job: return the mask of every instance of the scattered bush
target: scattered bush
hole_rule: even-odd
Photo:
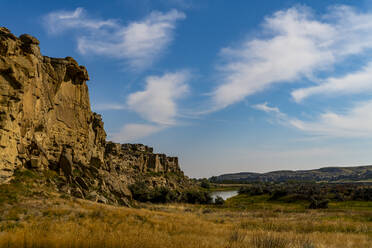
[[[208,194],[210,193],[206,192],[194,189],[195,190],[189,190],[183,193],[181,201],[193,204],[197,203],[200,204],[208,204],[212,202],[212,197]]]
[[[155,188],[152,201],[158,203],[165,203],[177,201],[178,197],[178,196],[176,192],[165,187],[158,187],[160,188]]]
[[[131,190],[133,198],[138,201],[144,202],[163,203],[173,202],[178,200],[179,196],[177,192],[165,187],[159,187],[151,188],[147,186],[145,182],[138,182],[132,185],[128,188]]]
[[[312,197],[310,201],[309,209],[324,209],[328,208],[328,206],[329,200],[327,199],[318,200]]]
[[[223,205],[225,201],[221,196],[217,196],[214,200],[214,204],[217,205]]]
[[[239,194],[247,194],[251,196],[263,195],[265,193],[261,185],[253,185],[249,187],[245,186],[246,187],[241,187],[238,191]]]
[[[192,189],[185,191],[181,193],[177,191],[170,189],[166,187],[157,187],[153,188],[148,187],[145,182],[140,181],[136,183],[129,186],[130,191],[131,190],[133,198],[134,199],[141,202],[165,203],[174,202],[184,202],[193,204],[197,203],[198,204],[207,204],[212,203],[212,199],[208,192],[206,192],[196,189]]]
[[[209,183],[208,179],[204,178],[204,180],[203,178],[200,185],[202,188],[209,189],[210,187],[210,181]]]
[[[288,191],[284,189],[279,189],[275,190],[272,194],[270,198],[270,200],[278,200],[283,197],[288,195]]]
[[[145,182],[141,182],[136,182],[136,183],[129,186],[129,188],[132,194],[133,198],[134,199],[139,201],[144,202],[150,201],[151,197],[151,193]]]
[[[319,205],[323,208],[327,208],[327,203],[320,199],[327,199],[337,201],[372,201],[372,185],[365,183],[344,183],[340,184],[334,183],[322,183],[298,182],[290,181],[292,182],[268,183],[259,182],[256,184],[250,185],[239,188],[239,194],[246,194],[250,196],[265,195],[263,194],[270,195],[270,200],[281,201],[286,202],[307,201],[312,197],[319,201],[317,204],[313,203],[311,207],[314,207]]]
[[[202,212],[204,214],[208,214],[213,212],[211,209],[207,208],[205,209],[203,209]]]

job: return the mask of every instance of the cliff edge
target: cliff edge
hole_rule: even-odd
[[[180,189],[190,186],[191,182],[183,174],[178,164],[178,159],[161,154],[154,154],[152,148],[138,144],[118,144],[106,141],[106,135],[101,116],[91,111],[88,89],[86,82],[89,78],[86,68],[79,65],[72,57],[60,58],[51,58],[40,55],[39,42],[36,38],[26,34],[16,37],[7,29],[0,26],[0,183],[7,183],[17,169],[52,170],[57,172],[59,176],[56,186],[59,190],[81,198],[111,203],[128,204],[131,198],[131,192],[128,187],[140,179],[150,187],[164,186],[173,189]]]

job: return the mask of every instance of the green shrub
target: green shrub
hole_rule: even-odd
[[[151,188],[147,186],[145,182],[140,181],[136,183],[129,186],[130,191],[131,190],[133,198],[134,199],[141,202],[142,202],[165,203],[177,201],[179,197],[179,193],[175,191],[165,187],[159,187]]]
[[[133,198],[134,199],[142,202],[146,202],[150,200],[150,191],[145,183],[146,182],[137,182],[129,186],[129,188],[132,194]]]
[[[255,196],[262,195],[265,193],[261,185],[251,185],[253,186],[245,187],[241,187],[238,191],[239,194],[246,194],[251,196]]]
[[[182,195],[181,201],[193,204],[199,203],[197,204],[208,204],[212,202],[212,197],[208,194],[210,193],[198,190],[193,189],[195,190],[189,190],[184,192]]]
[[[310,201],[309,209],[324,209],[328,208],[328,206],[329,200],[327,199],[318,200],[312,197]]]
[[[209,189],[210,187],[210,181],[209,183],[208,179],[204,178],[204,180],[203,178],[200,185],[202,188]]]
[[[214,200],[214,204],[217,205],[223,205],[225,201],[221,196],[217,196]]]
[[[270,198],[270,200],[278,200],[283,197],[287,195],[288,194],[287,190],[283,189],[278,189],[274,191]]]
[[[157,203],[165,203],[177,201],[178,197],[178,196],[176,192],[165,187],[157,187],[159,188],[155,188],[153,192],[151,201]]]

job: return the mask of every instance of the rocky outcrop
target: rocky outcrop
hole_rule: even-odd
[[[153,148],[140,144],[120,144],[109,142],[106,144],[105,159],[110,168],[120,168],[123,166],[128,169],[130,168],[134,171],[139,172],[161,172],[170,173],[170,172],[179,174],[182,173],[178,165],[178,157],[168,157],[164,154],[153,154]]]
[[[168,157],[163,154],[154,154],[152,148],[142,145],[124,144],[124,145],[106,142],[106,137],[101,116],[91,111],[86,81],[90,79],[84,66],[80,66],[73,58],[51,58],[41,55],[38,40],[29,35],[14,36],[7,28],[0,28],[0,183],[4,183],[10,179],[16,169],[25,168],[39,170],[53,170],[58,172],[62,179],[58,185],[59,189],[83,198],[118,203],[126,203],[131,196],[128,186],[139,177],[145,177],[152,184],[160,184],[178,186],[161,176],[153,177],[154,173],[173,173],[179,175],[185,185],[188,183],[179,167],[177,158]]]

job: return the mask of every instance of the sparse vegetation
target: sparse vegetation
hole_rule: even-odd
[[[208,192],[201,191],[197,189],[192,189],[184,192],[183,192],[181,200],[183,202],[194,204],[208,204],[212,202],[212,199]]]
[[[309,210],[305,208],[300,210],[284,204],[259,207],[242,211],[231,206],[219,207],[183,204],[160,205],[152,204],[144,204],[138,209],[105,205],[82,200],[69,201],[59,198],[49,199],[46,205],[30,200],[19,205],[8,214],[18,218],[5,218],[0,221],[0,247],[36,247],[40,248],[69,247],[73,248],[98,247],[139,247],[144,248],[149,247],[192,248],[196,247],[209,248],[309,248],[321,247],[334,248],[367,248],[371,247],[372,223],[367,217],[371,210],[349,210],[333,208],[332,210]],[[6,217],[10,207],[0,215]]]
[[[253,247],[258,248],[285,248],[289,246],[289,241],[276,233],[266,232],[258,232],[260,233],[255,233],[252,237],[252,241]]]
[[[209,189],[211,186],[209,181],[207,180],[209,179],[203,178],[200,183],[200,185],[202,188]]]
[[[312,197],[310,200],[310,203],[309,208],[312,209],[324,209],[328,208],[328,206],[329,200],[327,199],[321,199],[319,200]]]
[[[211,203],[212,199],[208,192],[203,191],[196,187],[187,189],[182,191],[172,190],[168,188],[164,187],[154,187],[150,188],[145,182],[139,181],[129,187],[135,200],[142,202],[163,203],[178,202],[205,204]]]
[[[132,193],[134,199],[141,202],[165,203],[173,202],[178,200],[180,197],[180,193],[176,191],[173,191],[168,188],[164,187],[160,187],[150,188],[148,186],[145,182],[140,181],[136,183],[129,186],[130,189]]]
[[[326,183],[321,183],[299,182],[291,181],[293,182],[281,183],[257,183],[241,187],[239,190],[239,194],[243,194],[251,196],[257,196],[266,195],[270,196],[269,200],[273,201],[292,202],[305,201],[309,202],[309,208],[327,208],[328,203],[331,201],[372,201],[372,185],[365,183],[350,183],[346,184]]]
[[[159,247],[182,248],[192,248],[196,247],[207,248],[323,248],[372,248],[372,220],[371,215],[372,201],[330,201],[328,209],[308,209],[309,201],[284,201],[289,194],[280,197],[276,200],[270,200],[271,196],[262,185],[251,194],[244,188],[245,192],[227,200],[221,205],[210,204],[206,205],[198,204],[210,202],[206,191],[190,191],[177,196],[195,204],[175,203],[169,204],[140,203],[136,208],[116,207],[68,197],[64,194],[53,191],[53,185],[37,183],[43,173],[20,173],[11,185],[0,185],[0,198],[4,199],[0,209],[0,248],[26,247],[51,248],[63,247],[80,248],[104,247],[108,248],[125,247],[155,248]],[[157,202],[166,202],[168,193],[158,188],[161,196]],[[17,201],[8,200],[10,192]]]
[[[319,247],[336,248],[340,247],[351,248],[372,247],[371,239],[372,235],[372,220],[370,215],[372,207],[372,202],[351,201],[347,202],[331,202],[328,209],[308,209],[305,202],[292,202],[272,201],[269,194],[255,195],[241,194],[228,200],[222,205],[180,204],[182,203],[164,204],[143,203],[136,208],[118,207],[91,202],[74,198],[66,199],[57,194],[51,194],[47,196],[27,197],[20,191],[16,191],[15,197],[23,200],[16,203],[7,202],[2,205],[0,212],[0,248],[7,247],[36,247],[40,248],[69,247],[73,248],[98,247],[140,247],[209,248],[312,248]],[[189,197],[188,201],[203,202],[207,201],[206,195],[197,191],[182,195]],[[7,194],[0,190],[0,196]]]
[[[218,196],[217,196],[214,201],[215,204],[218,205],[223,205],[225,201],[222,197]]]

